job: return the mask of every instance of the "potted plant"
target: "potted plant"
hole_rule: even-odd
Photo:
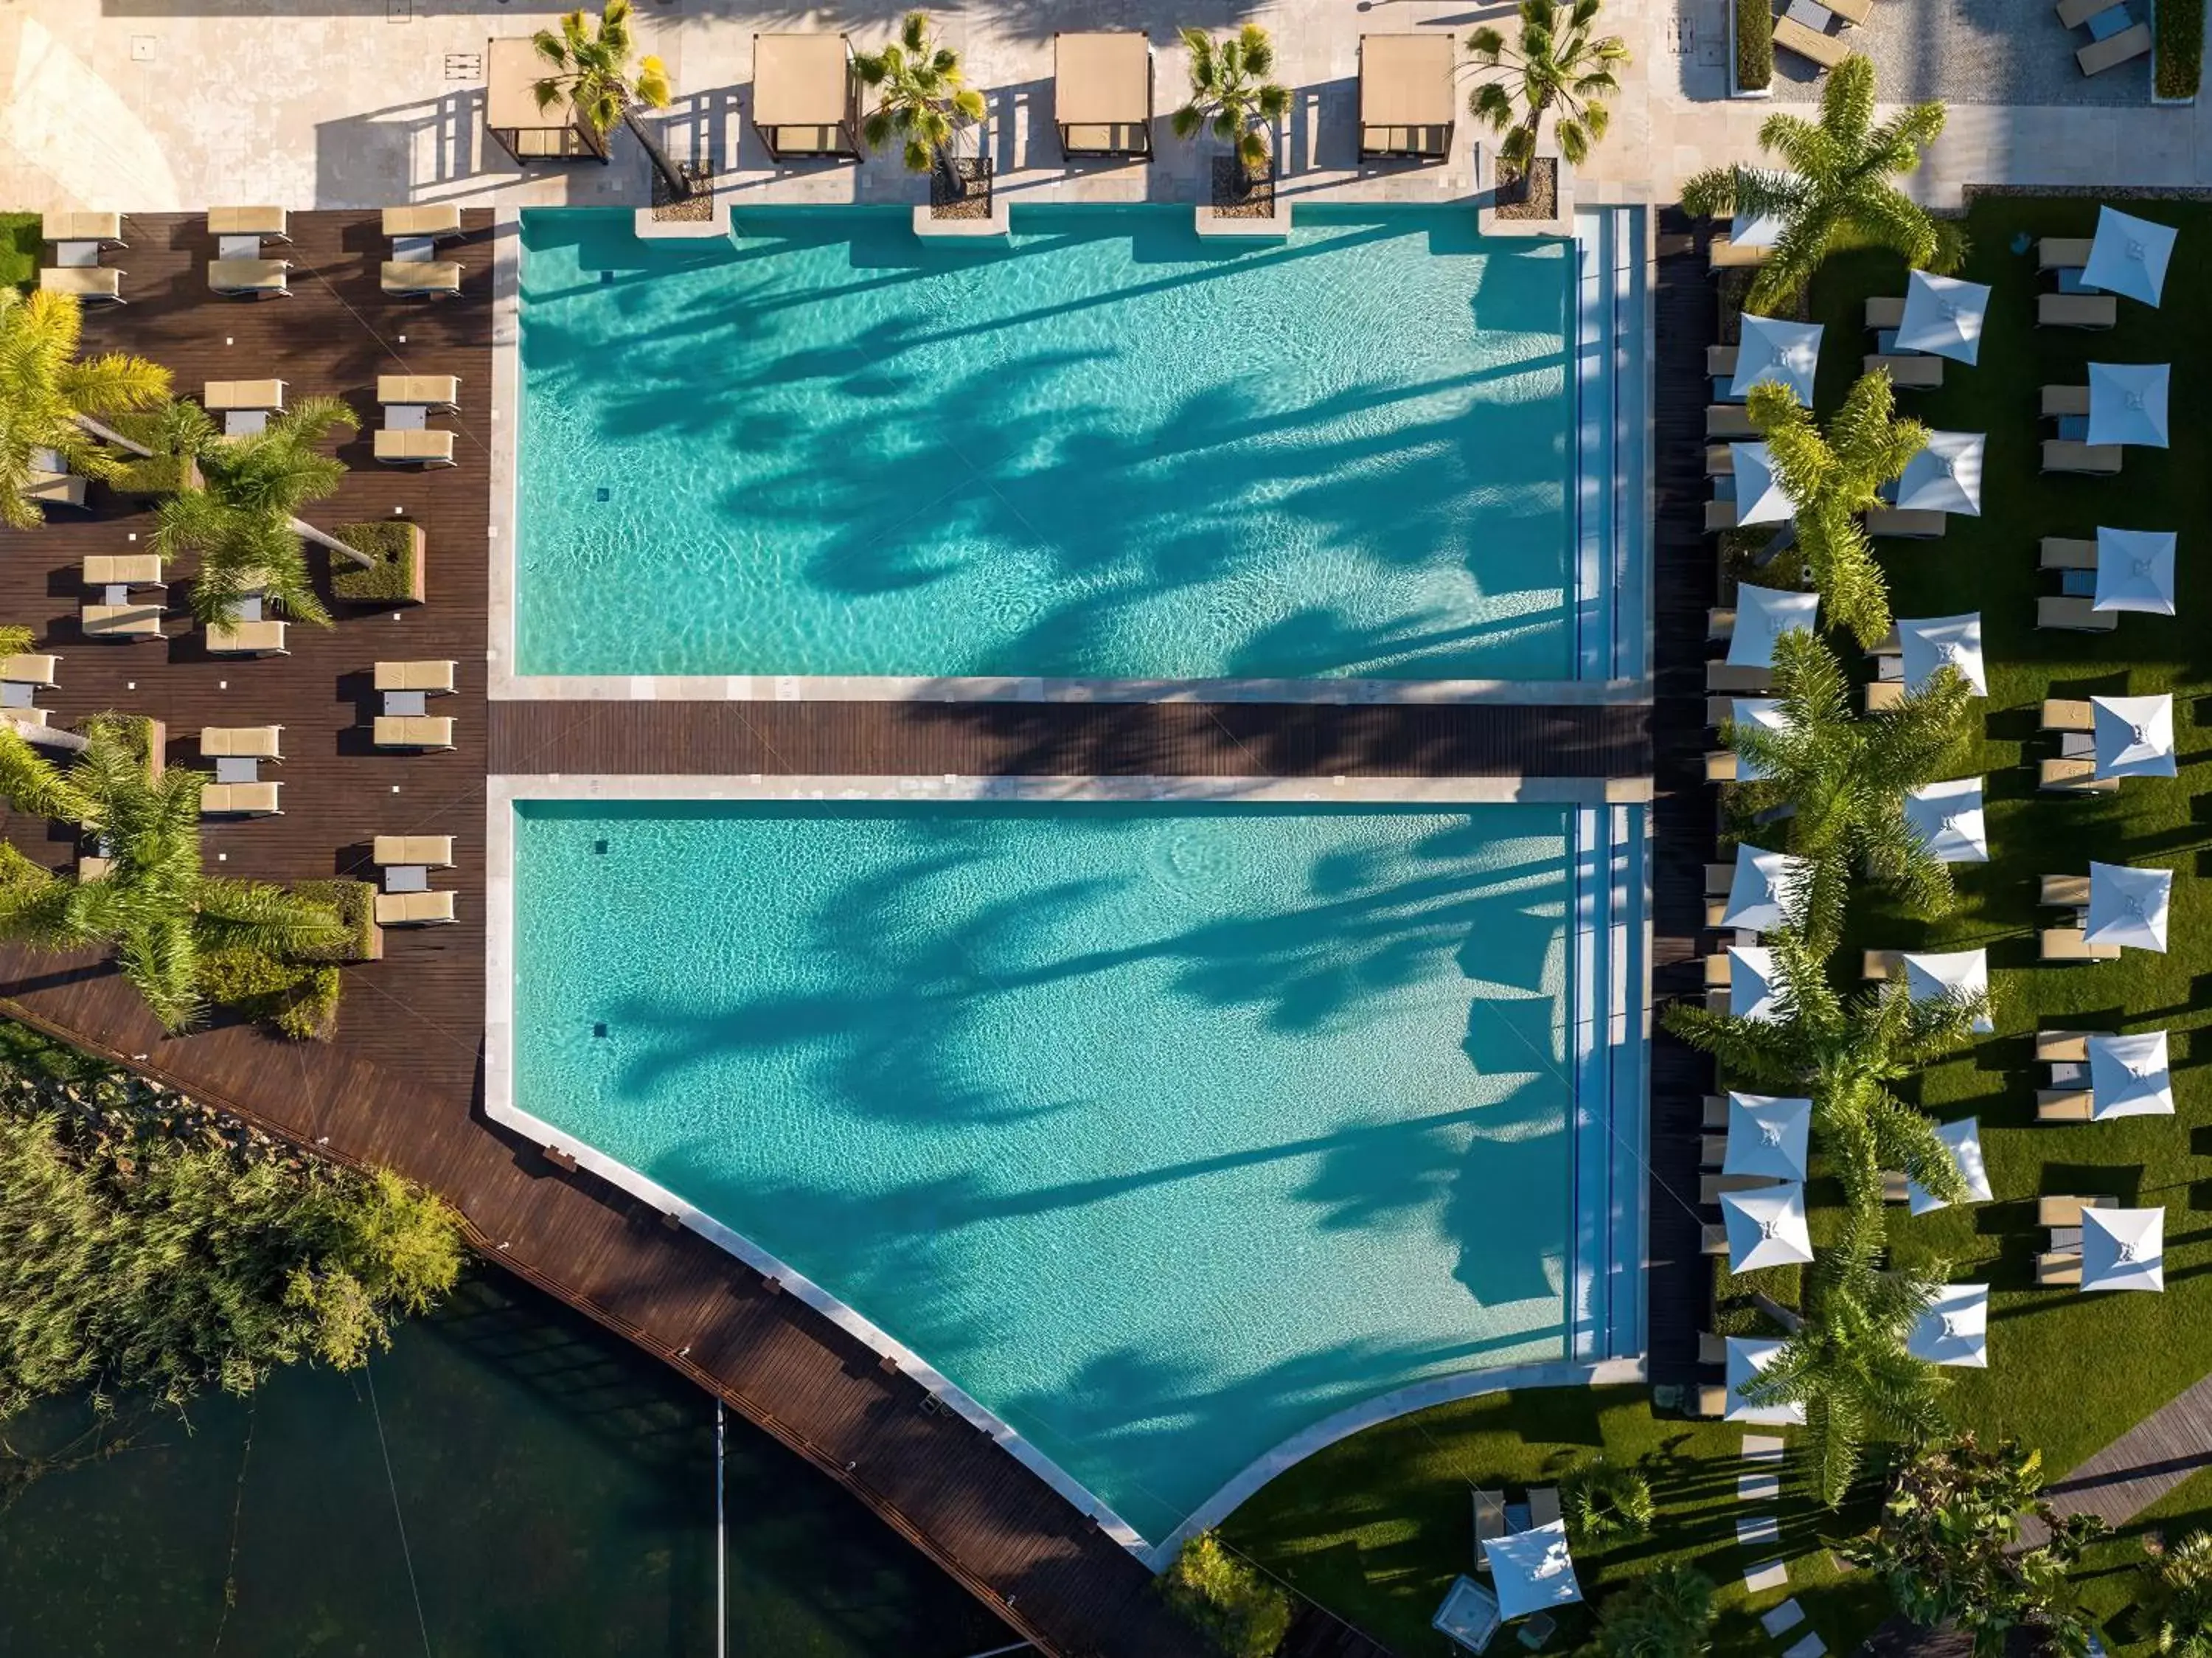
[[[1264,182],[1268,187],[1264,210],[1272,213],[1273,157],[1267,127],[1288,113],[1290,89],[1269,78],[1274,67],[1273,44],[1265,28],[1249,22],[1234,36],[1218,41],[1200,29],[1185,27],[1181,35],[1189,58],[1190,97],[1171,117],[1171,129],[1178,138],[1191,139],[1204,127],[1231,149],[1231,177],[1225,181],[1217,168],[1213,195],[1216,209],[1252,205],[1256,186]]]
[[[1545,114],[1552,113],[1559,153],[1572,165],[1580,165],[1607,131],[1610,115],[1605,100],[1620,89],[1615,70],[1629,63],[1629,48],[1619,36],[1595,37],[1593,31],[1601,0],[1575,0],[1571,7],[1548,0],[1520,0],[1518,43],[1510,44],[1495,27],[1479,28],[1468,39],[1468,46],[1478,66],[1498,72],[1479,85],[1470,97],[1470,113],[1503,136],[1498,145],[1498,214],[1504,217],[1549,218],[1557,215],[1558,161],[1535,154]]]
[[[983,94],[966,85],[959,52],[934,42],[928,15],[915,10],[902,20],[899,39],[877,52],[856,55],[854,66],[863,83],[877,91],[878,105],[864,123],[863,136],[869,148],[880,149],[895,133],[903,140],[903,162],[910,172],[932,174],[936,194],[945,204],[961,204],[968,198],[968,178],[955,151],[960,133],[987,114]]]

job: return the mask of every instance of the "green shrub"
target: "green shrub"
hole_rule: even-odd
[[[341,525],[332,533],[337,539],[375,560],[374,567],[364,567],[341,555],[332,554],[331,586],[334,596],[350,602],[404,602],[413,599],[416,582],[415,526],[406,520],[391,519]]]
[[[82,722],[79,729],[88,738],[97,730],[110,729],[118,735],[125,749],[137,759],[142,765],[150,765],[153,756],[153,735],[155,722],[148,716],[115,713],[111,711],[95,715]]]
[[[2157,29],[2155,92],[2163,98],[2193,98],[2199,88],[2205,21],[2203,0],[2155,0]]]
[[[33,212],[0,213],[0,283],[27,291],[35,284],[43,261],[42,215]]]
[[[333,1029],[341,991],[341,970],[332,964],[306,966],[301,978],[274,998],[267,1015],[280,1033],[295,1040],[327,1039]]]
[[[1597,1647],[1608,1658],[1695,1658],[1711,1649],[1707,1635],[1715,1615],[1712,1603],[1715,1586],[1709,1578],[1688,1565],[1675,1562],[1661,1567],[1639,1582],[1607,1599],[1600,1611]]]
[[[1291,1606],[1288,1594],[1251,1565],[1229,1553],[1210,1529],[1189,1539],[1160,1582],[1161,1591],[1173,1606],[1231,1658],[1267,1658],[1278,1649],[1291,1624]]]
[[[1595,1543],[1608,1538],[1636,1539],[1648,1535],[1656,1517],[1656,1506],[1647,1478],[1638,1469],[1609,1464],[1601,1458],[1575,1468],[1562,1482],[1563,1507],[1568,1527],[1577,1543]]]
[[[1746,91],[1764,90],[1771,85],[1774,59],[1771,0],[1735,0],[1736,38],[1736,76],[1739,89]]]
[[[118,494],[136,497],[163,496],[180,492],[185,484],[187,458],[172,454],[144,458],[134,457],[125,461],[108,481],[108,486]]]
[[[296,882],[291,889],[301,898],[330,905],[337,911],[346,930],[346,938],[336,944],[299,950],[295,958],[301,961],[340,963],[369,960],[374,953],[375,936],[374,917],[375,888],[370,882],[343,878]]]

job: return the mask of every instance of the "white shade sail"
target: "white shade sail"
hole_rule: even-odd
[[[1738,525],[1788,522],[1794,515],[1794,506],[1773,470],[1767,446],[1764,442],[1735,442],[1729,443]]]
[[[1989,985],[1986,951],[1982,948],[1946,953],[1906,953],[1902,956],[1907,994],[1915,1001],[1935,1000],[1952,994],[1987,998]],[[1986,1010],[1972,1022],[1975,1033],[1990,1034],[1996,1028]]]
[[[2100,527],[2096,537],[2097,554],[2093,609],[2100,611],[2134,611],[2167,615],[2176,614],[2176,536],[2173,533],[2120,530]]]
[[[1818,594],[1769,588],[1740,583],[1736,593],[1735,619],[1726,660],[1730,666],[1771,667],[1774,663],[1774,645],[1782,634],[1793,630],[1811,632],[1817,625]]]
[[[1729,963],[1729,1011],[1735,1016],[1753,1021],[1777,1021],[1780,1017],[1773,999],[1775,990],[1772,950],[1757,946],[1730,946],[1727,951]]]
[[[1937,1137],[1943,1142],[1967,1186],[1967,1204],[1990,1202],[1994,1195],[1978,1136],[1978,1118],[1970,1118],[1937,1126]],[[1946,1201],[1935,1196],[1916,1181],[1907,1180],[1909,1211],[1916,1216],[1949,1206]]]
[[[1952,1284],[1941,1289],[1908,1338],[1907,1349],[1912,1356],[1938,1365],[1967,1368],[1987,1368],[1989,1286],[1976,1284]]]
[[[1909,272],[1903,314],[1895,344],[1899,350],[1939,355],[1971,365],[1976,363],[1991,289],[1986,285],[1915,270]]]
[[[2172,777],[2178,775],[2178,760],[2171,694],[2139,697],[2092,697],[2096,777]]]
[[[1734,1175],[1762,1176],[1801,1182],[1806,1177],[1812,1101],[1808,1098],[1778,1097],[1730,1092],[1723,1173]]]
[[[1933,430],[1924,448],[1909,461],[1897,483],[1895,504],[1899,509],[1974,515],[1981,513],[1982,476],[1986,442],[1984,434]]]
[[[2173,228],[2121,212],[2108,206],[2100,206],[2098,227],[2081,279],[2082,286],[2134,299],[2156,308],[2160,302],[2162,286],[2178,232]]]
[[[1740,1273],[1781,1265],[1809,1263],[1814,1258],[1808,1224],[1802,1184],[1790,1182],[1720,1193],[1720,1204],[1729,1242],[1730,1270]]]
[[[1957,863],[1988,862],[1990,855],[1983,797],[1983,782],[1978,777],[1939,782],[1906,793],[1903,810],[1908,826],[1939,862]]]
[[[2093,1101],[2092,1120],[2149,1115],[2172,1115],[2176,1107],[2171,1085],[2166,1033],[2162,1031],[2124,1035],[2101,1035],[2089,1038],[2087,1047]]]
[[[1774,698],[1734,698],[1731,703],[1730,723],[1738,728],[1757,725],[1778,733],[1790,729],[1790,723],[1782,710],[1782,702]],[[1737,761],[1737,780],[1745,782],[1759,780],[1770,775],[1765,769],[1739,753]]]
[[[1742,329],[1730,395],[1741,399],[1758,384],[1771,382],[1790,387],[1802,406],[1811,407],[1820,347],[1823,332],[1822,326],[1747,314],[1741,317]]]
[[[2165,448],[2169,444],[2168,404],[2170,365],[2112,364],[2093,363],[2088,365],[2089,410],[2087,442],[2100,445],[2120,444]]]
[[[1962,674],[1977,694],[1988,695],[1980,614],[1972,613],[1954,616],[1899,620],[1898,626],[1904,680],[1909,691],[1923,687],[1937,669],[1948,666]]]
[[[1722,919],[1723,926],[1763,932],[1776,930],[1802,913],[1812,869],[1809,860],[1739,844],[1735,870]]]
[[[1509,1622],[1541,1611],[1580,1601],[1582,1596],[1572,1563],[1564,1521],[1556,1521],[1503,1537],[1482,1539],[1482,1548],[1490,1570],[1501,1619]]]
[[[2167,921],[2172,874],[2168,870],[2092,862],[2086,936],[2089,943],[2118,945],[2160,953],[2166,951]]]
[[[2081,1289],[2163,1291],[2163,1208],[2120,1209],[2085,1207],[2081,1211]]]
[[[1770,1366],[1784,1344],[1775,1338],[1729,1338],[1726,1341],[1725,1362],[1726,1407],[1723,1419],[1733,1422],[1776,1425],[1802,1425],[1807,1418],[1802,1405],[1754,1406],[1743,1399],[1742,1387]]]

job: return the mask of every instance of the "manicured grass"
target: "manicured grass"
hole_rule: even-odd
[[[2107,1646],[2134,1649],[2147,1655],[2155,1650],[2153,1643],[2135,1642],[2131,1620],[2126,1616],[2136,1603],[2144,1557],[2140,1544],[2145,1533],[2156,1531],[2172,1545],[2195,1531],[2212,1529],[2212,1470],[2193,1476],[2133,1522],[2089,1551],[2080,1570],[2084,1604],[2104,1621]]]
[[[21,212],[0,212],[0,283],[28,291],[36,283],[43,257],[41,214]]]

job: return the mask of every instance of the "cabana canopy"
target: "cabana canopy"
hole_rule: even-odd
[[[2097,531],[2094,611],[2136,611],[2167,615],[2175,614],[2176,536],[2173,533],[2119,530],[2100,527]]]
[[[1903,810],[1908,826],[1937,860],[1946,863],[1986,863],[1990,856],[1983,799],[1983,783],[1978,777],[1939,782],[1906,793]]]
[[[1556,1521],[1481,1542],[1490,1568],[1501,1618],[1507,1622],[1548,1609],[1580,1601],[1582,1598],[1571,1556],[1564,1521]]]
[[[1980,515],[1983,465],[1986,442],[1984,434],[1949,431],[1931,431],[1926,447],[1909,461],[1897,484],[1895,505],[1900,509],[1934,511],[1966,515]]]
[[[1425,33],[1362,35],[1359,46],[1360,158],[1397,156],[1442,160],[1449,155],[1458,105],[1455,86],[1457,41],[1448,30]]]
[[[2166,950],[2167,921],[2172,874],[2168,870],[2092,862],[2086,936],[2088,943],[2132,947],[2161,954]]]
[[[1969,1204],[1991,1201],[1994,1195],[1979,1141],[1978,1117],[1938,1125],[1936,1135],[1946,1145],[1966,1184]],[[1907,1181],[1909,1211],[1917,1216],[1949,1206],[1947,1201],[1936,1197],[1916,1181]]]
[[[1759,726],[1771,731],[1785,732],[1790,729],[1790,723],[1782,710],[1782,703],[1777,698],[1735,698],[1731,701],[1730,721],[1734,727]],[[1737,763],[1737,777],[1740,781],[1756,781],[1766,776],[1765,770],[1739,753]]]
[[[1809,860],[1739,844],[1735,870],[1722,919],[1723,926],[1762,932],[1777,930],[1802,911],[1812,872]]]
[[[1907,995],[1914,1001],[1930,1001],[1948,996],[1987,998],[1989,989],[1986,950],[1978,949],[1937,953],[1905,953],[1902,957]],[[1993,1033],[1995,1025],[1985,1010],[1973,1021],[1973,1030],[1979,1034]]]
[[[1908,1338],[1907,1350],[1914,1356],[1938,1365],[1967,1368],[1988,1367],[1987,1331],[1990,1290],[1985,1284],[1954,1284],[1943,1287],[1936,1295]]]
[[[787,33],[755,34],[752,119],[773,159],[859,155],[860,83],[852,69],[849,43],[842,34]]]
[[[1153,109],[1152,58],[1147,37],[1136,31],[1095,33],[1060,33],[1054,35],[1054,92],[1055,118],[1063,153],[1071,156],[1150,155]]]
[[[1732,667],[1772,667],[1775,644],[1782,633],[1794,630],[1810,632],[1815,629],[1819,599],[1818,593],[1775,589],[1740,583],[1737,589],[1735,623],[1726,661]]]
[[[2158,694],[2151,697],[2092,697],[2096,777],[2171,777],[2178,776],[2178,759],[2171,694]]]
[[[1765,1176],[1789,1181],[1802,1181],[1806,1176],[1812,1103],[1809,1098],[1778,1097],[1730,1092],[1723,1173],[1729,1175]]]
[[[1899,350],[1938,355],[1971,365],[1976,363],[1990,291],[1990,286],[1914,270],[1909,273],[1903,315],[1895,342]]]
[[[2080,275],[2082,286],[2136,299],[2154,308],[2160,304],[2162,285],[2177,235],[2175,229],[2100,205],[2099,222],[2088,259]]]
[[[1909,691],[1923,688],[1939,668],[1949,667],[1962,675],[1978,695],[1988,694],[1980,618],[1978,612],[1946,617],[1900,619],[1898,625],[1904,680]]]
[[[2113,364],[2093,363],[2088,365],[2089,411],[2086,442],[2093,445],[2131,445],[2165,448],[2169,444],[2168,399],[2170,364]]]
[[[484,61],[486,78],[485,127],[517,162],[607,159],[605,143],[577,114],[572,101],[560,100],[541,110],[535,94],[536,84],[547,75],[547,65],[537,54],[530,36],[511,36],[489,40]]]
[[[2149,1115],[2173,1115],[2175,1108],[2169,1069],[2166,1033],[2162,1031],[2125,1035],[2101,1035],[2090,1038],[2087,1044],[2092,1094],[2092,1120]]]
[[[1809,1263],[1814,1258],[1809,1236],[1802,1184],[1786,1182],[1772,1186],[1720,1193],[1720,1204],[1729,1244],[1730,1271],[1742,1272],[1780,1265]]]
[[[1728,1338],[1725,1350],[1726,1420],[1754,1424],[1802,1425],[1807,1421],[1803,1405],[1796,1404],[1765,1406],[1753,1405],[1742,1398],[1742,1387],[1769,1367],[1782,1349],[1784,1342],[1771,1338]]]
[[[1775,988],[1772,951],[1762,946],[1729,946],[1731,1015],[1753,1021],[1774,1021],[1779,1018],[1773,999]]]
[[[2163,1288],[2163,1208],[2120,1209],[2085,1207],[2081,1211],[2081,1289],[2161,1291]]]
[[[1741,338],[1729,394],[1740,400],[1756,385],[1770,382],[1790,386],[1802,405],[1810,408],[1823,327],[1820,325],[1792,321],[1746,313],[1741,319]]]
[[[1767,446],[1764,442],[1735,442],[1730,443],[1738,525],[1789,521],[1794,515],[1794,506],[1772,469]]]

